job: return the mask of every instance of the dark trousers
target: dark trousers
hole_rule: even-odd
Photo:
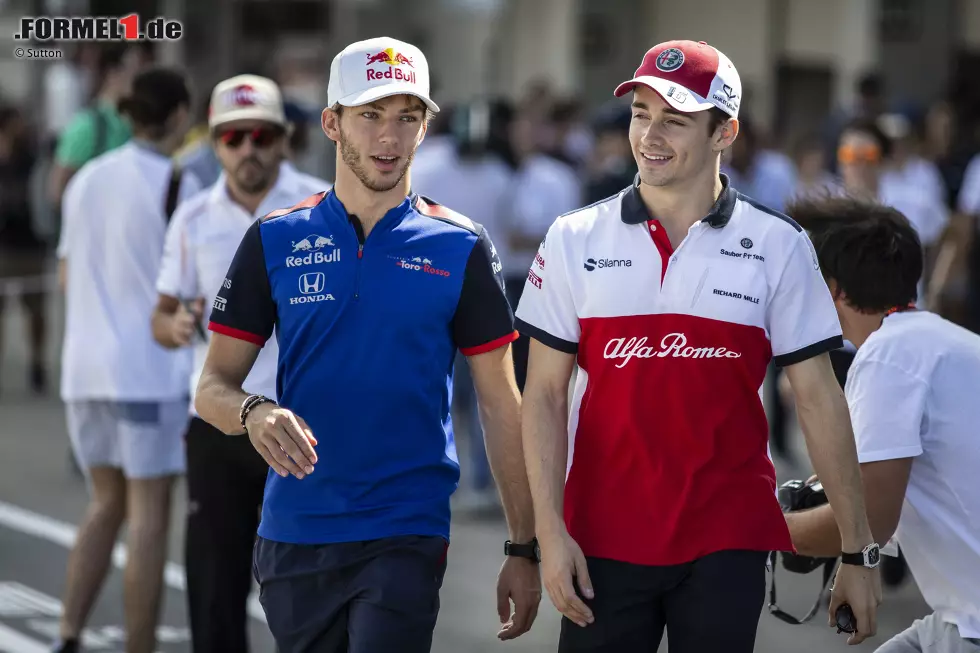
[[[727,653],[752,653],[765,594],[767,552],[731,550],[711,554],[689,563],[669,566],[646,566],[589,557],[587,563],[596,598],[586,601],[595,616],[595,622],[583,628],[562,617],[559,653],[656,653],[666,629],[670,653],[702,653],[720,651]]]
[[[447,542],[439,537],[417,536],[398,536],[376,540],[315,545],[289,544],[258,538],[255,548],[254,573],[260,584],[260,598],[280,653],[429,653],[440,606],[439,595],[446,567]]]
[[[190,625],[194,652],[199,653],[243,653],[248,651],[246,605],[252,582],[251,564],[268,466],[254,449],[247,436],[227,436],[202,420],[193,417],[187,433],[187,476],[189,505],[186,527],[185,552]]]

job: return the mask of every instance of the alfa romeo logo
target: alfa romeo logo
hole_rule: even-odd
[[[671,72],[676,70],[681,67],[684,62],[685,57],[682,51],[676,48],[668,48],[659,55],[656,60],[656,65],[658,69],[664,72]]]

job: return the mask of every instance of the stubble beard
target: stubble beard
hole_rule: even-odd
[[[364,165],[360,153],[346,137],[341,128],[339,142],[342,160],[364,186],[374,192],[386,192],[396,187],[404,178],[414,158],[415,148],[407,157],[396,178],[392,181],[374,181]]]

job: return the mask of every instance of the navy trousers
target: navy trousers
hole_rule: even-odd
[[[418,536],[400,536],[369,541],[315,545],[290,544],[257,538],[254,554],[254,573],[260,585],[260,601],[280,653],[429,653],[440,606],[439,595],[446,567],[448,543],[440,537]]]

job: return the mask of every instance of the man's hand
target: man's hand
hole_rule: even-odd
[[[537,564],[530,559],[508,556],[504,562],[498,575],[497,588],[497,603],[498,613],[502,627],[497,636],[502,641],[514,639],[529,631],[536,618],[541,597],[541,585],[540,572]],[[511,614],[511,600],[515,607]]]
[[[836,575],[830,604],[828,625],[836,628],[836,612],[839,606],[846,603],[850,606],[855,618],[856,631],[848,637],[848,645],[856,645],[875,635],[877,630],[877,608],[882,599],[882,595],[879,570],[855,565],[841,564]]]
[[[253,446],[275,472],[284,478],[291,473],[298,479],[302,479],[308,474],[313,473],[317,457],[313,447],[318,444],[310,429],[303,419],[288,410],[267,402],[260,404],[251,410],[246,418],[246,429]]]
[[[195,331],[195,324],[203,312],[203,299],[196,299],[191,307],[194,312],[187,311],[183,303],[179,305],[170,322],[171,330],[170,335],[174,343],[182,347],[190,343]]]
[[[592,599],[594,595],[585,557],[580,547],[563,528],[561,534],[555,537],[539,540],[543,581],[552,602],[558,611],[578,625],[583,627],[594,622],[593,613],[576,593],[573,576],[586,599]]]

